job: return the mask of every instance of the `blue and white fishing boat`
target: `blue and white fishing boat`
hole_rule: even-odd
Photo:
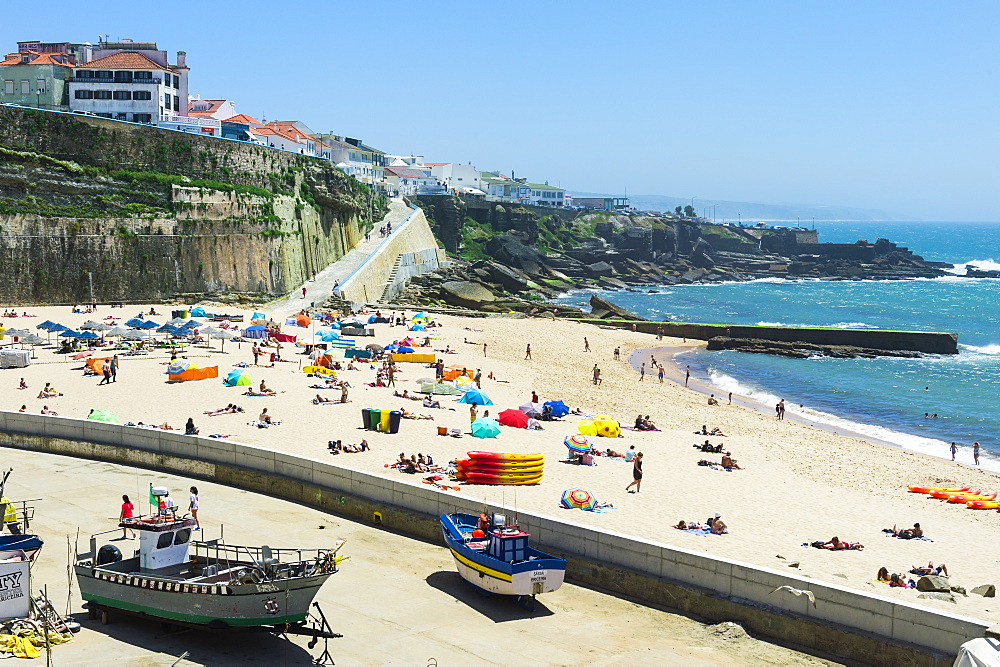
[[[499,515],[452,513],[440,515],[440,521],[445,541],[453,556],[460,576],[477,589],[490,594],[517,596],[532,596],[557,590],[565,580],[566,560],[528,546],[529,535],[516,524],[506,522],[505,517]]]
[[[19,557],[22,553],[30,561],[34,561],[44,542],[38,535],[28,534],[31,520],[34,516],[34,508],[27,505],[27,501],[20,501],[19,506],[4,495],[5,484],[12,471],[11,468],[0,477],[0,560]]]

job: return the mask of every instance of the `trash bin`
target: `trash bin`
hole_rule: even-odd
[[[369,413],[370,417],[370,430],[376,431],[379,430],[379,427],[381,419],[381,411],[377,409],[371,409]]]
[[[437,427],[437,432],[439,436],[447,436],[448,434],[448,427],[440,426]]]
[[[363,428],[366,430],[370,430],[370,425],[371,421],[370,416],[371,408],[362,408],[361,411]]]
[[[379,430],[385,433],[390,433],[390,423],[391,411],[387,410],[381,410],[380,419],[380,426]]]
[[[402,416],[401,411],[394,410],[390,412],[389,423],[389,433],[394,434],[398,433]]]

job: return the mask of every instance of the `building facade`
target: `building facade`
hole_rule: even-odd
[[[454,163],[425,163],[425,166],[430,168],[432,176],[444,187],[449,191],[464,194],[480,195],[485,194],[482,188],[479,171],[470,163],[466,164]]]
[[[43,54],[27,51],[8,54],[0,64],[0,103],[12,104],[43,109],[63,111],[68,110],[68,82],[73,76],[73,68],[64,54]]]
[[[529,191],[527,203],[540,206],[546,206],[563,208],[565,202],[565,191],[564,189],[546,184],[536,184],[528,183]]]

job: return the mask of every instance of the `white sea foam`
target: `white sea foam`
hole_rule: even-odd
[[[760,321],[756,323],[756,326],[769,327],[786,327],[791,325],[781,322],[776,322]]]
[[[983,355],[996,355],[1000,354],[1000,344],[991,344],[982,346],[964,345],[961,346],[962,349]]]
[[[876,325],[869,324],[864,322],[839,322],[829,326],[832,328],[853,329],[877,329],[880,328]]]
[[[949,443],[943,440],[905,433],[877,425],[853,421],[817,410],[788,403],[785,410],[802,420],[856,434],[863,438],[886,443],[904,449],[941,458],[950,458]],[[711,369],[708,374],[712,384],[723,394],[731,391],[735,395],[743,396],[772,408],[781,398],[765,389],[744,384],[732,377]],[[988,450],[983,449],[980,467],[1000,472],[1000,459],[991,458]],[[972,461],[971,446],[959,445],[959,460],[967,462]],[[1000,346],[996,346],[999,353]]]
[[[948,269],[947,271],[954,274],[964,276],[966,272],[966,266],[971,265],[976,269],[986,271],[1000,271],[1000,264],[992,259],[983,259],[981,260],[971,260],[964,262],[954,264],[952,269]]]

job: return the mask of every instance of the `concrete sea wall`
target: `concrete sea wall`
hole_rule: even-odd
[[[720,336],[790,342],[802,342],[824,345],[856,346],[885,350],[905,350],[937,354],[958,354],[957,334],[953,333],[797,327],[776,327],[745,325],[725,325],[645,321],[610,320],[574,318],[586,323],[610,327],[631,329],[634,324],[638,331],[655,334],[660,327],[666,336],[704,340]]]
[[[961,643],[983,635],[990,625],[983,621],[682,548],[617,533],[596,530],[565,519],[519,511],[519,521],[541,548],[567,556],[570,579],[717,621],[740,621],[750,632],[822,650],[868,664],[949,666]],[[436,516],[453,511],[480,512],[480,502],[382,476],[340,468],[328,463],[233,442],[84,420],[0,411],[0,446],[108,461],[196,477],[300,502],[421,539],[442,542]],[[783,585],[811,591],[817,600],[814,607],[807,598],[775,590]],[[497,511],[513,513],[512,509],[495,505]]]

